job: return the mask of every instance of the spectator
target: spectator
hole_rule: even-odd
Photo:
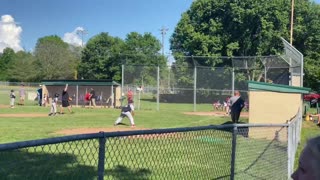
[[[320,170],[319,172],[320,166],[320,136],[313,138],[308,141],[301,154],[299,160],[299,164],[297,169],[291,176],[293,180],[319,180],[320,178]]]
[[[213,102],[212,106],[213,104],[213,108],[214,112],[216,110],[221,110],[221,107],[222,105],[218,99],[216,102]]]
[[[85,95],[85,96],[84,100],[85,99],[84,103],[84,107],[89,104],[90,100],[90,97],[91,95],[88,91]]]
[[[42,85],[39,85],[40,87],[37,91],[38,105],[41,106],[42,104]]]
[[[71,107],[69,103],[69,102],[71,99],[69,96],[68,91],[67,93],[68,85],[67,83],[62,93],[62,105],[60,110],[60,114],[64,114],[64,112],[63,112],[65,107],[67,107],[70,113],[73,113],[71,109]]]
[[[25,93],[24,84],[22,83],[19,91],[19,95],[20,97],[18,105],[24,105],[25,103]]]
[[[129,101],[133,101],[133,96],[134,96],[132,91],[130,88],[127,93],[127,97],[128,103],[129,105]]]
[[[230,106],[231,114],[231,118],[233,123],[238,123],[240,115],[241,112],[244,106],[244,100],[241,98],[240,93],[239,91],[235,91],[234,94],[235,95],[230,98],[230,102],[231,108]]]
[[[225,108],[226,114],[227,115],[231,114],[230,113],[230,105],[231,107],[230,101],[230,97],[227,97],[225,102],[226,104]]]
[[[45,107],[46,107],[49,102],[48,95],[46,94],[44,94],[42,100],[43,98],[42,106]]]
[[[13,108],[14,108],[15,100],[16,97],[14,93],[14,90],[11,90],[10,95],[10,107]]]
[[[90,102],[89,106],[93,108],[97,107],[96,106],[96,102],[95,104],[96,100],[96,97],[95,92],[93,88],[91,88],[90,95]]]

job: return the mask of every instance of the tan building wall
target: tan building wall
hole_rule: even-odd
[[[249,94],[250,104],[249,119],[249,123],[284,123],[288,120],[295,116],[302,104],[301,94],[291,93],[268,92],[264,91],[250,91]]]
[[[287,121],[293,118],[297,113],[299,109],[302,105],[301,94],[291,93],[287,93],[260,91],[251,91],[249,94],[250,104],[249,119],[249,123],[258,123],[283,124]],[[272,139],[276,138],[281,141],[287,141],[287,129],[279,127],[269,127],[262,132],[258,129],[251,128],[249,131],[249,137],[261,138],[263,132],[263,138]]]

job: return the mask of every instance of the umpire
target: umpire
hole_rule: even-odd
[[[244,100],[241,98],[240,93],[239,91],[235,91],[233,96],[230,98],[231,112],[231,118],[233,123],[238,123],[240,115],[241,112],[244,106]]]

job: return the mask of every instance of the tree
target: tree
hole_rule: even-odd
[[[320,92],[320,84],[319,80],[320,78],[320,45],[319,47],[320,41],[320,5],[313,2],[307,1],[298,1],[295,8],[295,12],[294,33],[294,37],[293,41],[294,45],[304,56],[304,74],[305,72],[304,81],[304,85],[311,88],[316,91]]]
[[[0,56],[0,80],[5,80],[5,81],[9,79],[10,78],[8,74],[10,71],[10,63],[13,61],[15,54],[14,50],[10,48],[5,48]]]
[[[37,80],[36,79],[36,73],[35,61],[34,56],[30,53],[22,51],[20,51],[15,54],[15,55],[12,62],[10,64],[10,72],[8,73],[9,77],[8,79],[11,81],[29,82]]]
[[[122,53],[122,59],[124,59],[127,66],[125,70],[127,74],[136,74],[131,76],[125,76],[126,82],[129,83],[143,85],[147,84],[151,84],[155,85],[157,81],[156,75],[157,73],[157,67],[158,65],[162,67],[166,66],[166,59],[159,54],[159,52],[161,49],[161,44],[159,40],[155,37],[149,33],[140,34],[136,32],[131,32],[126,36],[124,50]]]
[[[38,39],[34,52],[36,60],[38,79],[73,79],[76,66],[76,57],[71,52],[67,43],[63,42],[61,38],[55,35],[53,36],[48,36]]]
[[[279,37],[289,38],[290,16],[291,1],[281,0],[277,1],[249,0],[236,1],[202,0],[196,0],[192,5],[188,11],[183,14],[171,38],[171,49],[175,56],[179,55],[188,56],[206,56],[217,57],[226,56],[230,57],[239,56],[265,56],[282,54],[283,48]],[[293,45],[305,55],[305,66],[306,78],[305,85],[315,88],[320,77],[319,58],[320,27],[318,26],[320,18],[320,14],[319,5],[307,0],[296,1],[294,28],[294,38]],[[242,73],[249,75],[248,79],[259,81],[262,77],[262,72],[264,59],[257,58],[256,61],[252,61],[251,65],[252,69]],[[212,66],[218,66],[231,65],[231,61],[223,61],[219,58],[212,58],[199,61],[199,65]],[[185,61],[182,57],[177,60]]]
[[[230,2],[231,1],[205,0],[199,0],[194,2],[189,10],[183,14],[171,38],[171,50],[175,53],[182,53],[183,55],[194,56],[254,56],[274,54],[278,53],[282,50],[280,36],[288,37],[287,28],[288,22],[289,2],[284,0],[276,1],[264,1],[260,0],[254,1],[247,0]],[[215,61],[201,62],[205,65],[216,65]]]
[[[122,39],[115,37],[109,36],[108,33],[101,33],[91,38],[88,42],[86,46],[82,52],[81,62],[79,66],[79,76],[85,79],[113,79],[118,81],[121,80],[121,63],[119,55],[124,45],[124,43]]]

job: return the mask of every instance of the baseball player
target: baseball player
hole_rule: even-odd
[[[15,100],[16,96],[15,95],[14,90],[11,90],[10,95],[10,104],[11,108],[14,108]]]
[[[122,120],[124,117],[128,117],[130,121],[131,125],[131,127],[135,127],[134,121],[133,117],[131,113],[132,113],[132,109],[131,109],[130,105],[126,105],[128,106],[122,107],[120,116],[117,119],[114,124],[115,126],[119,124]]]
[[[51,109],[49,115],[49,116],[53,116],[56,115],[57,109],[57,105],[59,94],[57,93],[55,93],[55,95],[53,99],[52,100]]]

